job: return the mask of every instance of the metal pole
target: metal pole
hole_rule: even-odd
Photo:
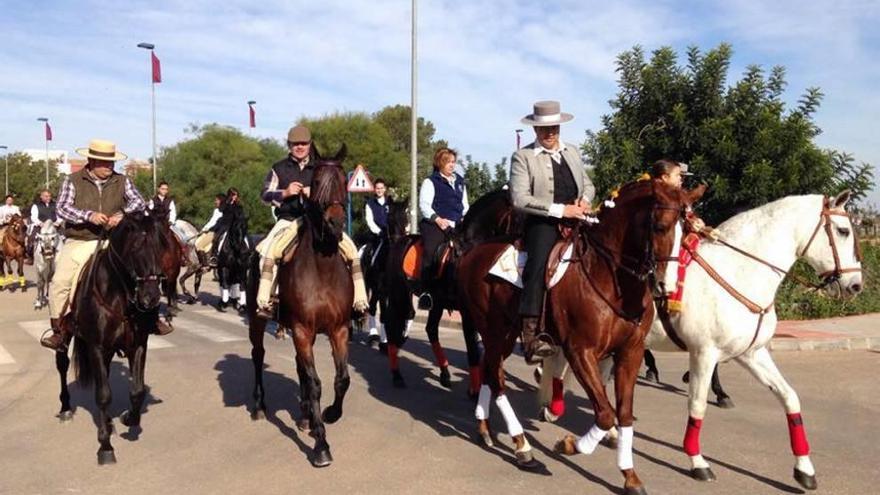
[[[45,152],[46,166],[45,170],[46,180],[46,189],[49,189],[49,162],[48,143],[48,139],[45,139]],[[44,137],[48,138],[48,136]]]
[[[417,0],[412,0],[412,35],[411,58],[411,169],[410,220],[410,232],[414,234],[418,232],[418,205],[417,176],[418,172],[417,165],[417,66]]]
[[[157,167],[158,165],[157,160],[156,137],[156,110],[155,87],[155,83],[153,80],[151,71],[151,89],[152,111],[152,157],[153,179],[153,189],[157,190]],[[152,57],[151,62],[152,64]]]
[[[347,192],[347,233],[350,238],[352,234],[352,220],[351,203],[352,197],[351,192],[349,189]],[[352,171],[347,174],[347,180],[348,178],[347,184],[349,183],[354,172]]]
[[[5,162],[5,176],[4,174],[5,182],[5,195],[8,195],[8,147],[5,145],[0,145],[0,149],[4,150]]]

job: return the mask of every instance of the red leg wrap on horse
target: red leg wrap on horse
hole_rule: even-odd
[[[391,369],[395,370],[399,369],[398,354],[398,350],[399,350],[397,346],[389,343],[387,347],[388,356]]]
[[[809,445],[806,436],[802,418],[800,413],[793,413],[787,415],[791,446],[792,451],[795,456],[802,456],[809,455],[810,451]]]
[[[481,375],[481,370],[480,366],[471,366],[469,369],[470,383],[469,392],[475,394],[479,393],[480,388],[482,384]]]
[[[694,456],[700,454],[700,447],[699,440],[700,432],[703,420],[690,417],[688,422],[684,439],[683,446],[685,453],[690,456]]]
[[[565,411],[563,379],[553,378],[552,387],[553,385],[552,398],[549,407],[550,412],[557,417],[561,417]]]
[[[438,342],[432,342],[431,345],[436,361],[437,365],[441,367],[447,366],[449,364],[444,351],[440,343]]]

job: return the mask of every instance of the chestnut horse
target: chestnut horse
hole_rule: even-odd
[[[559,283],[548,291],[545,317],[547,330],[560,345],[576,376],[588,394],[596,413],[596,422],[587,434],[579,439],[567,437],[556,447],[564,453],[591,453],[615,421],[615,409],[607,398],[599,367],[599,360],[613,354],[615,366],[616,417],[621,430],[618,463],[625,477],[625,494],[646,493],[632,465],[633,391],[643,352],[643,342],[653,317],[652,288],[649,283],[659,262],[653,253],[669,253],[674,241],[674,226],[686,209],[704,190],[689,193],[654,180],[627,184],[620,191],[614,208],[603,208],[598,215],[598,224],[579,223],[573,231],[574,253],[571,264]],[[505,394],[503,361],[511,354],[519,334],[517,314],[519,291],[509,283],[488,275],[488,271],[508,242],[486,242],[465,252],[458,265],[458,285],[463,320],[471,321],[482,337],[485,350],[483,370],[486,383],[481,387],[476,412],[480,434],[487,446],[492,444],[488,423],[490,393],[494,395],[516,446],[517,463],[526,469],[535,466],[530,446]]]
[[[311,192],[291,260],[279,266],[277,277],[279,301],[278,324],[292,330],[296,354],[296,366],[299,379],[301,416],[296,425],[302,430],[310,429],[315,442],[311,463],[316,467],[329,466],[333,461],[326,438],[325,423],[335,423],[343,414],[343,400],[350,383],[348,367],[348,338],[354,294],[352,276],[348,264],[340,255],[338,246],[346,219],[346,176],[341,164],[346,152],[344,144],[336,156],[326,159],[318,156],[310,188]],[[263,341],[265,333],[266,320],[256,316],[255,300],[259,275],[259,255],[253,254],[248,287],[249,331],[255,377],[253,419],[264,418],[266,409],[262,373],[265,351]],[[316,370],[313,346],[318,333],[325,333],[329,338],[335,363],[334,402],[321,413],[321,381]]]
[[[14,291],[13,286],[16,280],[15,275],[12,265],[13,260],[17,262],[18,287],[25,293],[27,284],[24,277],[23,268],[26,252],[25,248],[26,236],[25,230],[26,230],[25,222],[21,216],[16,214],[12,216],[6,228],[0,249],[0,290],[8,286],[10,291]],[[8,278],[6,274],[8,271]]]
[[[116,353],[128,357],[130,380],[130,409],[120,415],[121,422],[132,429],[139,427],[146,392],[144,378],[148,336],[156,328],[164,278],[161,266],[162,255],[172,247],[168,244],[163,232],[165,227],[160,219],[134,212],[125,216],[118,226],[109,232],[104,249],[97,251],[85,267],[75,293],[71,297],[71,311],[62,320],[62,324],[69,327],[74,340],[73,354],[76,365],[76,376],[81,386],[94,384],[98,415],[97,419],[99,448],[97,455],[99,464],[113,464],[116,459],[110,440],[113,430],[112,418],[107,410],[112,401],[109,374],[111,360]],[[57,416],[63,423],[73,418],[66,376],[70,362],[66,352],[56,352],[56,365],[61,381],[61,410]]]

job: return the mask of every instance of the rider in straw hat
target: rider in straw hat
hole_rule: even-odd
[[[87,167],[66,177],[61,187],[56,210],[58,217],[65,221],[65,231],[66,241],[57,255],[56,269],[50,285],[49,303],[51,334],[41,339],[41,345],[57,351],[66,351],[68,338],[65,326],[60,325],[60,319],[69,309],[69,296],[75,293],[76,285],[82,269],[97,247],[103,229],[111,229],[120,223],[124,214],[144,210],[145,202],[129,178],[114,171],[114,162],[127,158],[125,154],[118,152],[114,143],[106,140],[93,139],[87,148],[79,148],[75,151],[88,159]],[[172,328],[160,320],[157,331],[161,334],[170,332]]]
[[[521,334],[526,361],[531,362],[534,356],[547,357],[555,353],[550,336],[538,331],[546,289],[544,274],[550,251],[558,238],[558,225],[561,219],[584,219],[594,195],[594,187],[587,174],[576,145],[564,143],[559,138],[560,124],[573,120],[573,115],[561,111],[559,101],[540,101],[534,104],[533,112],[520,121],[524,124],[533,126],[536,136],[535,141],[514,153],[511,159],[509,186],[514,207],[527,214],[524,239],[528,258],[522,275],[524,286],[520,301]]]

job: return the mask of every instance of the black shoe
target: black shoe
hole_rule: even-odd
[[[452,387],[451,380],[451,376],[449,371],[448,366],[442,366],[440,372],[439,381],[442,386],[448,389]]]
[[[433,301],[431,295],[426,292],[420,295],[418,301],[418,309],[428,311],[433,307]]]
[[[387,347],[387,343],[380,342],[378,345],[378,352],[383,355],[387,355],[388,351]]]
[[[536,364],[542,359],[553,356],[555,352],[550,336],[545,333],[536,334],[539,317],[525,316],[521,318],[521,335],[525,360],[529,364]]]
[[[216,309],[220,312],[226,312],[226,308],[228,307],[228,303],[226,302],[221,301],[217,304]]]

